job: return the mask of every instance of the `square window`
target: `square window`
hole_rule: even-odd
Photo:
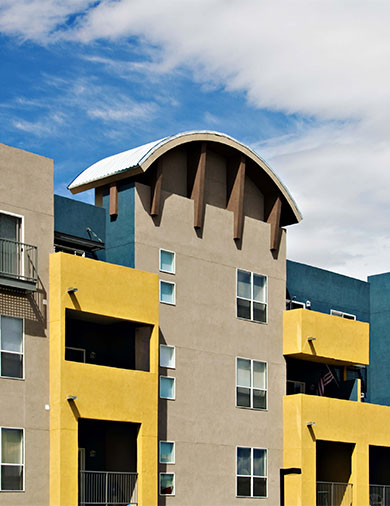
[[[240,318],[263,323],[267,323],[267,277],[263,275],[237,269],[236,298],[236,313],[238,318]]]
[[[175,494],[175,477],[174,473],[160,473],[160,484],[159,489],[160,495],[167,495],[174,496]]]
[[[160,345],[160,366],[168,368],[175,369],[175,347],[173,346],[164,345]]]
[[[267,497],[267,450],[265,449],[241,447],[237,447],[236,466],[237,473],[236,478],[236,493],[237,497]]]
[[[7,428],[0,428],[0,448],[1,460],[0,464],[1,468],[0,479],[0,491],[23,491],[24,473],[24,449],[23,447],[24,433],[23,429]]]
[[[160,263],[159,270],[163,272],[166,272],[171,274],[175,274],[175,253],[167,250],[160,249]]]
[[[170,377],[160,376],[160,398],[174,400],[175,398],[175,378]]]
[[[243,358],[236,358],[236,406],[246,408],[266,410],[267,408],[267,390],[268,386],[267,371],[267,363]]]
[[[160,453],[159,451],[160,459],[160,463],[170,464],[174,464],[175,462],[175,442],[160,441]]]
[[[160,280],[160,302],[168,304],[175,305],[176,303],[176,296],[175,283]]]
[[[23,379],[23,319],[6,316],[1,315],[0,318],[0,376],[12,378],[16,378]]]

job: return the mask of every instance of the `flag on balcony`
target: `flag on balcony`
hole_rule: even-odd
[[[332,373],[328,366],[327,365],[328,371],[324,376],[323,375],[320,379],[317,386],[318,396],[323,396],[324,395],[325,387],[329,384],[334,380],[336,381],[333,374]]]

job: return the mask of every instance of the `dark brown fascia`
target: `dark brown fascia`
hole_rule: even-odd
[[[234,225],[233,238],[236,240],[242,240],[244,217],[244,199],[246,164],[246,160],[243,154],[238,158],[228,160],[228,174],[233,183],[228,184],[227,209],[234,213]]]

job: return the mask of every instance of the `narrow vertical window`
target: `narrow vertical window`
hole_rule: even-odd
[[[0,452],[1,458],[0,489],[2,491],[20,491],[24,490],[24,466],[23,429],[7,428],[1,428]]]
[[[175,378],[163,376],[160,376],[160,398],[172,400],[176,399],[175,398]]]
[[[237,374],[236,381],[236,406],[240,407],[263,410],[267,409],[267,390],[268,386],[267,373],[267,364],[264,362],[241,358],[237,358],[236,367]]]
[[[160,249],[160,261],[159,270],[166,273],[175,274],[175,253],[167,250]]]
[[[159,488],[160,495],[167,496],[174,496],[175,494],[175,477],[174,473],[160,473]]]
[[[238,497],[267,497],[267,450],[265,449],[241,447],[237,447],[237,458],[236,467],[237,471],[236,482],[236,493]]]
[[[6,316],[0,316],[0,376],[5,377],[23,379],[23,320],[19,318],[15,318]]]
[[[159,449],[159,453],[160,457],[159,459],[160,463],[165,464],[174,464],[175,462],[175,443],[173,442],[164,441],[160,441]]]
[[[237,317],[263,323],[267,323],[267,277],[259,274],[237,269],[237,282],[236,287]]]

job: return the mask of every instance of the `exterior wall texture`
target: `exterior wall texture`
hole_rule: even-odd
[[[50,423],[50,447],[51,457],[50,480],[50,506],[76,506],[78,501],[78,418],[138,423],[141,428],[137,438],[138,504],[144,506],[157,504],[157,427],[158,405],[158,280],[156,275],[97,261],[56,252],[50,258],[51,296],[50,340],[50,388],[51,400]],[[65,309],[70,309],[152,325],[153,329],[150,340],[150,371],[128,370],[85,363],[78,363],[65,360]],[[71,295],[66,291],[70,287],[77,287],[77,295]],[[77,400],[69,402],[66,397],[70,395],[77,396]]]
[[[22,218],[21,242],[37,246],[38,250],[38,280],[36,292],[25,292],[0,286],[0,314],[24,319],[24,379],[12,379],[0,378],[0,427],[25,428],[25,492],[0,492],[0,503],[9,506],[17,505],[44,506],[49,504],[49,412],[44,408],[49,402],[49,345],[47,323],[47,307],[49,276],[48,255],[52,251],[53,237],[53,163],[50,159],[0,144],[0,212],[14,214]]]

